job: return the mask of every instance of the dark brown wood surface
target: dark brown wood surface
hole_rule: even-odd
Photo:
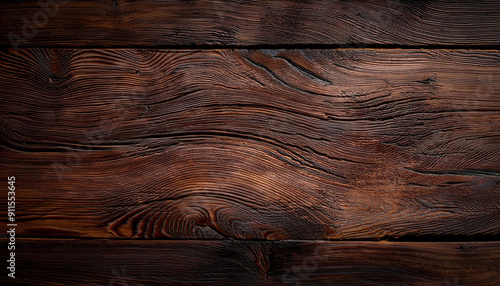
[[[499,55],[498,51],[440,50],[384,50],[362,49],[321,50],[221,50],[187,51],[31,49],[0,54],[1,115],[1,175],[17,177],[20,235],[77,237],[255,239],[368,239],[440,236],[496,236],[500,234],[500,99],[498,95],[500,84]]]
[[[0,1],[0,168],[1,204],[6,210],[8,178],[15,175],[15,249],[7,250],[12,229],[6,213],[0,216],[0,285],[441,285],[500,285],[500,1],[494,0],[314,0],[228,1],[36,0]],[[7,276],[10,251],[15,251],[16,280]]]
[[[44,0],[41,6],[38,0],[21,1],[9,0],[2,2],[0,8],[0,46],[33,47],[164,47],[174,45],[237,45],[351,44],[358,47],[367,44],[424,45],[448,45],[479,46],[500,44],[500,2],[496,0],[466,0],[385,1],[373,0],[341,1],[322,0],[308,1],[164,1],[150,0],[146,1],[112,0],[97,1],[77,0],[66,1]]]
[[[52,285],[231,285],[456,285],[498,285],[500,281],[500,242],[329,242],[279,241],[275,242],[222,240],[218,241],[163,241],[95,240],[27,239],[19,242],[23,250],[19,256],[19,284],[34,285],[47,285],[47,280]],[[3,274],[0,281],[8,282]]]

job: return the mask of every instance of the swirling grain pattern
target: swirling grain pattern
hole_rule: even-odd
[[[370,239],[454,235],[500,235],[500,96],[500,57],[497,51],[449,50],[384,50],[362,49],[310,50],[253,50],[157,51],[132,49],[100,50],[23,49],[18,52],[11,50],[0,53],[1,176],[16,175],[18,194],[19,235],[77,237],[247,239]]]
[[[247,1],[234,0],[230,1],[211,0],[195,1],[166,1],[150,0],[142,1],[120,0],[74,0],[68,1],[62,0],[28,1],[6,0],[0,7],[0,46],[31,47],[164,47],[171,45],[241,45],[353,44],[359,48],[367,44],[422,45],[498,45],[500,41],[500,3],[495,0],[469,0],[465,1],[435,0],[414,1],[398,0],[381,1],[377,0],[336,1],[326,0],[302,1],[297,0]]]

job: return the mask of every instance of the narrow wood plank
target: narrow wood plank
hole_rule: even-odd
[[[8,278],[3,267],[0,282],[4,285],[12,285],[4,283],[13,282],[22,285],[183,285],[264,285],[267,281],[266,277],[269,265],[269,245],[261,242],[203,241],[138,241],[134,242],[125,240],[64,240],[56,239],[44,240],[22,239],[17,243],[16,254],[16,279]]]
[[[19,236],[42,236],[159,238],[320,239],[370,239],[421,236],[494,236],[500,234],[500,95],[499,51],[393,50],[352,49],[336,50],[223,50],[201,51],[93,50],[30,49],[0,54],[1,178],[16,176]]]
[[[448,286],[463,285],[500,285],[500,242],[494,242],[278,242],[273,245],[273,256],[270,277],[277,278],[285,285],[444,285]]]
[[[305,242],[270,242],[248,241],[141,241],[119,240],[66,240],[54,239],[48,240],[22,239],[16,252],[17,262],[15,283],[31,285],[76,285],[212,285],[216,284],[245,285],[498,285],[500,281],[500,242]],[[0,278],[0,283],[15,281],[3,274]]]
[[[339,1],[324,0],[306,1],[293,0],[256,1],[165,1],[151,0],[141,1],[119,0],[92,1],[82,0],[33,0],[25,1],[10,0],[2,2],[0,10],[0,45],[18,47],[150,47],[178,45],[237,45],[354,44],[358,46],[369,44],[422,45],[500,45],[500,2],[495,0],[470,0],[464,1],[437,0],[415,1],[391,0],[384,1],[374,0]]]

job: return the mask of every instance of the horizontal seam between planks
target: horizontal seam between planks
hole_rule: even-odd
[[[374,44],[352,43],[344,44],[266,44],[244,45],[209,45],[205,44],[195,45],[150,45],[113,45],[109,46],[103,45],[80,45],[72,46],[48,45],[20,46],[19,49],[31,49],[35,48],[46,49],[70,49],[74,50],[97,49],[109,50],[112,49],[136,49],[159,50],[215,50],[238,49],[271,49],[279,50],[286,49],[371,49],[390,50],[395,49],[412,50],[416,49],[435,50],[461,50],[500,51],[500,45],[438,45],[408,45],[386,44]],[[4,43],[0,45],[0,50],[4,50],[12,47],[8,44]]]
[[[258,242],[329,242],[333,243],[340,242],[433,242],[437,243],[454,242],[500,242],[500,235],[476,235],[468,237],[466,236],[455,236],[451,235],[447,236],[427,236],[419,238],[420,237],[384,238],[380,239],[376,238],[372,239],[292,239],[275,240],[257,239],[245,239],[226,237],[228,238],[214,239],[180,238],[170,239],[172,238],[158,238],[154,239],[144,238],[128,238],[106,237],[82,237],[60,236],[28,236],[16,235],[16,238],[23,239],[60,240],[64,239],[71,240],[103,240],[126,241],[153,241],[162,242],[197,241],[204,241],[208,242],[213,241],[225,241]],[[0,240],[9,239],[5,235],[1,235]],[[433,237],[436,239],[429,239]]]

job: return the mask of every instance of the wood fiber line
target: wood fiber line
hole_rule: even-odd
[[[352,49],[328,50],[242,50],[185,51],[25,49],[0,53],[0,131],[0,176],[16,176],[18,236],[155,238],[260,239],[371,239],[422,236],[498,236],[500,232],[500,70],[499,51],[393,50]]]
[[[23,239],[19,243],[17,283],[23,285],[77,285],[219,285],[228,283],[232,285],[483,285],[498,285],[500,281],[500,242],[304,242],[296,241],[281,242],[237,241],[222,240],[218,241],[142,241],[120,240],[65,240],[55,239],[45,240]],[[8,282],[5,275],[1,275],[0,282]]]
[[[500,44],[500,2],[495,0],[469,0],[465,1],[435,0],[414,1],[400,0],[379,1],[375,0],[338,1],[325,0],[305,1],[294,0],[290,1],[152,1],[109,0],[101,1],[73,0],[69,1],[43,0],[43,9],[37,0],[22,1],[8,0],[2,2],[0,10],[0,46],[31,47],[153,47],[207,45],[228,45],[237,46],[260,45],[352,44],[358,48],[368,44],[397,45],[466,45],[471,46]]]

